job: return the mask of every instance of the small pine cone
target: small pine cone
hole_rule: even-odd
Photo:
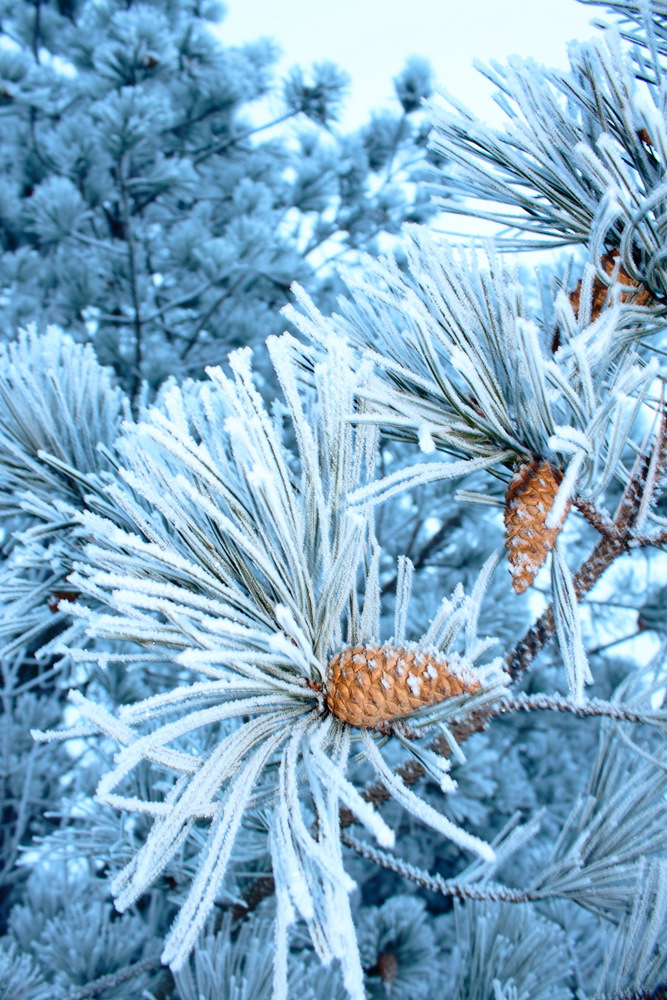
[[[387,986],[391,987],[396,981],[399,970],[399,964],[395,955],[389,951],[384,951],[378,957],[375,968],[383,983]]]
[[[510,482],[505,495],[505,541],[515,593],[522,593],[531,585],[538,571],[544,563],[548,552],[553,548],[570,506],[568,501],[559,526],[547,529],[545,522],[564,474],[551,466],[549,462],[535,460],[521,465]]]
[[[472,675],[466,676],[463,671],[454,673],[446,660],[416,649],[397,648],[389,646],[345,647],[328,664],[325,694],[329,710],[339,719],[353,726],[367,728],[381,728],[384,724],[422,708],[466,692],[473,693],[480,689],[480,684]]]
[[[629,291],[620,294],[620,302],[630,301],[634,304],[639,306],[650,305],[654,300],[651,292],[643,285],[632,279],[621,264],[615,279],[617,283],[629,287]],[[591,320],[595,320],[600,315],[610,289],[608,285],[596,276],[593,282],[591,312]],[[611,275],[617,264],[619,252],[615,250],[604,255],[600,261],[602,268],[607,275]],[[575,312],[579,312],[581,288],[581,281],[569,296],[570,302]]]

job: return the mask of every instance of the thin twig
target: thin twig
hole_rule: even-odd
[[[272,895],[275,890],[275,882],[272,875],[265,875],[258,878],[253,881],[244,894],[242,904],[237,904],[232,911],[232,916],[233,922],[241,919],[256,908],[264,899]]]
[[[29,754],[26,769],[22,779],[23,783],[21,797],[16,811],[15,828],[7,861],[0,875],[0,884],[4,879],[5,875],[13,868],[17,859],[22,838],[26,828],[28,820],[27,811],[29,803],[35,760],[35,749],[33,745]]]
[[[588,656],[595,655],[614,647],[615,646],[635,638],[642,633],[640,628],[629,634],[599,645],[587,651]]]
[[[432,875],[402,860],[359,840],[348,833],[344,831],[341,835],[342,842],[361,856],[380,866],[414,882],[423,888],[443,895],[466,899],[517,902],[526,902],[535,900],[542,897],[527,891],[519,890],[496,883],[476,884],[444,878],[438,875]]]
[[[156,969],[161,966],[160,956],[153,956],[132,964],[114,972],[102,976],[97,979],[71,991],[67,996],[67,1000],[85,1000],[96,996],[104,990],[111,989],[138,976]]]
[[[667,725],[667,712],[653,711],[644,711],[625,704],[595,698],[578,703],[567,697],[557,694],[538,694],[534,695],[520,694],[506,699],[494,706],[493,714],[498,715],[522,711],[549,710],[569,713],[581,717],[597,716],[635,723],[645,723],[651,725]]]
[[[36,63],[40,64],[40,50],[41,20],[41,4],[42,0],[34,0],[35,12],[33,22],[33,28],[31,44],[33,55]]]
[[[427,563],[431,554],[438,549],[449,536],[454,527],[460,527],[461,519],[458,514],[445,520],[435,533],[426,541],[412,561],[415,572],[420,569]],[[382,596],[394,591],[398,580],[396,573],[389,581],[382,586],[381,591]],[[424,522],[418,521],[416,527],[415,538]],[[410,556],[409,547],[406,551],[406,555]],[[415,539],[410,539],[412,544]]]
[[[213,145],[199,151],[194,155],[193,160],[195,166],[197,166],[210,156],[217,154],[260,132],[276,126],[292,118],[300,112],[289,111],[270,122],[249,129],[232,137],[219,141]]]

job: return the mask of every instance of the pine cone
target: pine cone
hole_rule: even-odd
[[[386,987],[392,987],[397,978],[399,970],[399,963],[394,953],[386,950],[379,955],[375,966],[367,970],[367,974],[371,976],[378,975]]]
[[[621,285],[628,286],[631,290],[620,294],[620,302],[632,301],[636,306],[650,305],[653,301],[653,296],[647,288],[630,277],[622,265],[619,269],[615,281]],[[594,320],[600,315],[609,291],[609,286],[596,276],[593,281],[591,319]],[[615,250],[604,255],[600,261],[602,268],[607,275],[611,275],[618,262],[619,252]],[[575,313],[578,313],[580,304],[581,284],[580,281],[575,290],[570,294],[569,298]]]
[[[466,677],[463,671],[454,673],[446,660],[416,649],[397,648],[390,646],[347,647],[332,658],[328,665],[325,694],[328,707],[337,718],[356,727],[379,728],[390,721],[406,715],[415,710],[467,692],[472,693],[480,689],[480,683],[471,676]]]
[[[505,540],[515,593],[522,593],[531,585],[538,571],[544,563],[548,552],[553,548],[570,506],[568,501],[559,526],[552,528],[545,527],[546,518],[552,506],[563,475],[561,471],[552,467],[549,462],[535,460],[521,465],[510,482],[505,495]]]

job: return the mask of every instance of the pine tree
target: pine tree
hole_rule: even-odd
[[[81,341],[92,340],[101,363],[111,365],[134,399],[144,378],[156,387],[167,375],[202,375],[204,364],[220,363],[232,347],[260,341],[283,326],[279,313],[294,279],[306,284],[324,305],[333,290],[329,258],[350,258],[392,237],[405,219],[423,220],[432,212],[426,194],[413,184],[429,172],[421,100],[431,92],[430,71],[422,60],[410,61],[395,82],[399,111],[378,116],[356,134],[334,132],[347,77],[332,64],[315,65],[309,75],[295,68],[282,86],[284,111],[275,121],[253,122],[252,103],[279,89],[272,74],[277,51],[266,41],[237,48],[224,47],[210,29],[222,18],[222,6],[212,2],[54,2],[7,2],[0,6],[0,111],[3,139],[0,155],[0,315],[5,337],[33,322],[41,329],[55,322]]]
[[[2,911],[7,929],[0,941],[0,997],[31,1000],[144,995],[182,1000],[307,1000],[452,997],[461,1000],[660,1000],[667,988],[667,762],[665,694],[666,405],[664,387],[667,9],[661,1],[604,3],[612,23],[595,41],[571,46],[569,71],[548,71],[517,59],[489,71],[510,114],[504,130],[484,127],[463,109],[433,106],[435,152],[458,163],[459,210],[512,227],[491,243],[454,248],[424,227],[406,227],[399,252],[346,271],[346,292],[331,315],[298,286],[284,316],[294,332],[268,336],[265,349],[238,348],[203,381],[173,380],[131,402],[91,350],[55,327],[3,346],[0,362],[0,508],[8,531],[3,577],[3,757]],[[512,251],[546,245],[570,250],[542,268],[515,265]],[[267,402],[258,373],[271,363],[279,395]],[[26,714],[37,743],[17,735]],[[405,80],[398,88],[407,114],[413,99]],[[53,723],[69,688],[63,726]]]

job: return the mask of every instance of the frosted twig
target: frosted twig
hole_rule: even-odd
[[[445,879],[438,875],[433,875],[385,852],[359,840],[346,832],[342,832],[341,837],[342,842],[364,858],[386,869],[394,872],[433,892],[462,899],[516,902],[528,902],[540,897],[528,891],[519,890],[496,883],[473,884],[453,879]]]
[[[575,495],[572,499],[572,503],[580,512],[584,517],[601,535],[616,534],[616,528],[613,521],[607,512],[599,509],[594,503],[586,498]]]
[[[596,698],[576,703],[571,699],[558,694],[539,694],[533,695],[519,694],[519,695],[505,699],[491,710],[491,714],[498,715],[517,711],[550,710],[570,713],[581,717],[592,716],[606,717],[622,721],[645,723],[651,725],[667,725],[667,712],[655,711],[644,711],[625,704]]]

